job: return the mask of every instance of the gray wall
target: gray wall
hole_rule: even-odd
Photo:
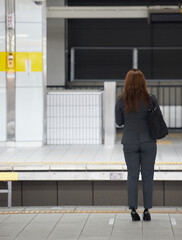
[[[46,206],[69,205],[112,206],[122,205],[127,206],[127,181],[57,181],[25,181],[23,182],[13,182],[13,206]],[[154,181],[153,206],[182,206],[182,190],[180,181]],[[138,202],[139,206],[143,206],[142,188],[142,184],[143,183],[139,182],[139,187]],[[7,206],[7,194],[0,194],[0,206]],[[4,182],[0,182],[0,189],[6,188],[6,184]]]
[[[85,49],[75,49],[75,78],[82,82],[86,79],[93,79],[97,81],[104,79],[113,79],[117,80],[124,79],[128,70],[132,68],[132,50],[122,50],[106,49],[109,47],[120,47],[129,48],[136,47],[163,47],[161,48],[177,47],[182,48],[182,23],[163,23],[149,24],[146,18],[136,19],[68,19],[68,49],[70,54],[72,47],[104,47],[106,48],[101,50]],[[147,79],[164,79],[182,79],[181,70],[182,49],[174,50],[165,49],[161,50],[156,49],[154,50],[139,50],[138,57],[138,68],[141,69]],[[69,58],[67,62],[71,62]],[[67,79],[71,79],[69,75]]]
[[[47,7],[61,6],[64,6],[65,4],[65,0],[47,0],[46,3]]]
[[[177,1],[180,4],[182,1],[180,0],[176,1],[166,0],[150,0],[152,1],[144,0],[107,0],[68,0],[66,1],[69,6],[140,6],[147,5],[145,6],[162,5],[177,5]]]
[[[47,19],[47,85],[53,85],[64,86],[65,84],[65,20],[63,19]],[[47,2],[47,7],[54,6],[63,6],[64,4],[64,0],[50,0],[48,1]]]

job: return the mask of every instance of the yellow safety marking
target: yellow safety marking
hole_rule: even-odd
[[[0,52],[0,71],[1,71],[5,72],[6,70],[6,52]]]
[[[26,210],[20,213],[25,214],[40,214],[55,213],[73,213],[73,211],[71,210],[54,210],[46,211],[42,210],[38,211],[39,210],[26,211]]]
[[[166,145],[172,144],[172,141],[170,140],[164,140],[166,141],[162,140],[157,140],[157,144],[161,144]]]
[[[31,71],[34,72],[42,72],[42,52],[16,52],[14,53],[13,53],[15,61],[15,73],[16,71],[21,72],[25,72],[25,60],[31,60]],[[7,57],[9,53],[7,52],[0,52],[0,71],[8,71],[7,66]]]
[[[100,210],[102,211],[96,210],[88,210],[76,211],[78,210],[73,211],[69,210],[59,210],[51,211],[53,210],[47,211],[37,211],[31,210],[33,211],[0,211],[0,215],[3,214],[45,214],[62,213],[123,213],[130,213],[130,210],[124,211],[126,210]],[[167,214],[171,213],[176,214],[182,214],[182,211],[172,210],[150,210],[151,213],[164,214],[164,213]],[[143,210],[138,210],[139,213],[143,213]]]
[[[16,172],[0,172],[0,181],[17,181],[18,179],[18,173]]]
[[[124,210],[118,211],[120,210],[113,210],[109,211],[105,210],[99,210],[101,211],[97,210],[88,210],[82,211],[84,210],[80,211],[75,210],[74,213],[125,213],[125,211]]]
[[[156,162],[156,164],[165,165],[181,165],[182,163],[182,162]]]
[[[180,11],[182,14],[182,9]]]
[[[168,213],[166,214],[173,213],[179,213],[179,212],[175,210],[171,210],[167,211],[168,210],[160,211],[150,210],[151,213],[162,213],[160,214],[164,213]],[[143,212],[142,210],[141,212]]]
[[[100,162],[91,161],[87,162],[86,161],[84,162],[80,162],[74,161],[76,162],[0,162],[0,165],[28,165],[49,164],[53,165],[54,164],[60,165],[64,164],[68,165],[71,164],[106,164],[111,165],[111,164],[115,165],[113,164],[122,165],[126,165],[126,163],[124,162],[102,162],[104,161]],[[157,162],[154,164],[161,165],[167,165],[165,164],[174,165],[181,165],[182,163],[182,162]]]
[[[103,162],[105,161],[99,162],[92,161],[86,162],[78,162],[80,161],[71,162],[67,161],[69,162],[0,162],[1,165],[28,165],[26,164],[30,165],[45,164],[68,164],[66,165],[73,164],[125,164],[125,162]]]
[[[21,214],[23,212],[19,211],[0,211],[0,214]]]
[[[25,60],[27,59],[31,60],[31,71],[34,72],[42,72],[42,52],[16,52],[16,71],[21,72],[25,72]]]
[[[182,213],[182,212],[174,210],[168,210],[170,211],[164,210],[165,211],[157,210],[159,211],[155,210],[157,211],[153,210],[150,210],[151,213],[156,213],[160,214],[167,213],[165,214],[174,213]],[[137,210],[138,213],[143,213],[143,210]],[[130,213],[132,211],[127,210],[126,214],[127,213]]]

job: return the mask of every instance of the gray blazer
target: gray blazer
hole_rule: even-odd
[[[128,113],[125,112],[124,105],[124,101],[122,97],[121,100],[120,100],[116,102],[115,111],[115,115],[116,123],[119,127],[120,126],[124,125],[123,134],[123,136],[121,142],[123,144],[141,143],[144,142],[157,141],[151,136],[150,132],[147,119],[149,108],[150,107],[145,106],[143,101],[139,107],[139,111],[135,113],[134,112]],[[150,95],[150,101],[152,101],[155,105],[155,106],[159,108],[159,106],[156,98],[155,95]]]

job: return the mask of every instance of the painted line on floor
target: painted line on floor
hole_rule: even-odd
[[[167,165],[181,165],[182,163],[182,162],[157,162],[154,164]]]
[[[123,213],[130,213],[130,211],[118,210],[110,210],[112,211],[106,210],[100,210],[102,211],[96,210],[79,210],[81,211],[74,210],[76,211],[68,210],[56,210],[54,211],[50,210],[45,211],[41,210],[29,210],[31,211],[26,210],[24,211],[0,211],[0,215],[3,214],[45,214],[62,213]],[[153,214],[171,214],[169,213],[178,214],[182,214],[182,211],[177,211],[173,210],[167,211],[168,210],[164,211],[159,210],[157,211],[153,210],[153,212],[151,209],[150,213]],[[140,213],[143,213],[143,210],[139,210],[136,212]],[[174,218],[173,223],[175,223]]]
[[[21,214],[23,212],[21,211],[0,211],[0,214]]]
[[[41,165],[49,165],[47,164],[54,165],[54,164],[58,165],[67,164],[65,165],[74,164],[105,164],[109,165],[113,164],[122,165],[126,165],[126,163],[122,161],[118,162],[110,162],[104,161],[106,162],[102,161],[103,162],[96,161],[98,162],[94,161],[84,162],[74,161],[76,162],[0,162],[0,165],[34,165],[32,166]],[[181,165],[182,163],[182,162],[157,162],[154,164],[166,165],[170,164],[175,165]]]
[[[99,210],[101,211],[97,210],[83,210],[79,211],[75,210],[74,213],[125,213],[125,211],[123,210],[115,210],[117,211],[113,210],[109,210],[111,211],[107,210]]]
[[[156,211],[154,210],[150,210],[150,213],[154,214],[152,213],[157,214],[168,214],[172,213],[177,214],[178,212],[178,214],[181,212],[174,210],[168,210],[170,211],[165,210],[167,211],[163,210],[165,211],[160,210]],[[136,212],[140,213],[143,213],[143,210],[139,210]],[[130,211],[126,211],[126,213],[130,213]]]
[[[157,144],[161,144],[166,145],[172,144],[172,141],[170,140],[157,140]]]
[[[52,164],[50,165],[57,164],[67,164],[65,165],[74,164],[125,164],[125,162],[110,162],[104,161],[106,162],[102,161],[93,161],[85,162],[87,161],[83,162],[85,161],[79,162],[81,161],[76,161],[72,162],[69,161],[65,162],[0,162],[1,165],[34,165],[41,164],[39,165],[48,164]]]
[[[0,181],[17,181],[18,179],[18,173],[16,172],[0,172]]]
[[[174,225],[176,225],[176,221],[175,218],[171,218],[170,221],[171,219],[171,224]]]
[[[26,210],[21,213],[23,214],[40,214],[55,213],[73,213],[73,211],[71,210],[49,210],[51,211],[47,210],[48,211],[42,210],[34,210],[28,211]]]
[[[109,223],[107,224],[112,225],[114,224],[114,222],[115,219],[114,218],[110,218]]]

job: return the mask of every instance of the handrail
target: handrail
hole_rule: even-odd
[[[153,50],[151,49],[158,50],[167,50],[165,49],[169,50],[167,49],[172,50],[182,50],[182,47],[142,47],[134,46],[132,47],[73,47],[70,49],[103,49],[101,50],[105,49],[103,50],[108,49],[116,49],[129,50],[138,49],[143,50],[147,49],[148,50]]]
[[[47,86],[48,90],[50,88],[62,88],[66,89],[79,88],[102,88],[104,87],[104,83],[103,81],[103,85],[77,85],[65,86],[53,85],[55,86],[49,85]],[[180,86],[180,84],[174,85],[157,85],[147,84],[148,89],[150,87],[170,87],[168,88],[173,87],[182,87],[182,83]],[[120,85],[117,85],[116,88],[120,88],[124,86],[124,84]]]
[[[75,61],[76,63],[75,56],[76,55],[75,52],[77,50],[111,50],[127,50],[132,51],[132,57],[131,64],[131,68],[135,68],[135,69],[139,68],[139,55],[140,51],[144,50],[148,50],[152,51],[159,50],[163,51],[166,50],[170,51],[175,50],[182,50],[182,47],[147,47],[149,46],[143,47],[136,46],[128,47],[97,47],[99,46],[92,47],[88,47],[84,46],[86,47],[71,47],[70,50],[70,80],[71,82],[76,81],[85,81],[83,82],[92,81],[105,81],[105,79],[88,79],[84,77],[80,78],[77,78],[75,72]],[[116,81],[125,80],[123,79],[108,79],[108,81],[113,81],[111,80],[118,82]],[[152,79],[152,80],[157,81],[164,81],[164,79]],[[168,81],[169,80],[171,81],[171,79],[165,79],[166,80]],[[182,79],[179,79],[180,82]],[[151,79],[146,79],[149,80]]]

